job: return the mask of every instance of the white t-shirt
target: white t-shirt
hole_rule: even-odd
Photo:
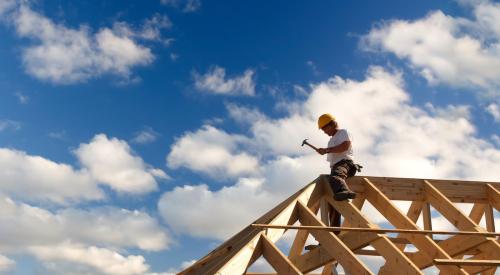
[[[328,153],[327,156],[327,161],[330,162],[330,167],[334,167],[332,166],[343,159],[351,159],[352,161],[353,152],[352,147],[352,143],[347,150],[341,153]],[[339,129],[338,130],[330,139],[328,143],[328,148],[333,147],[339,145],[345,141],[351,141],[350,137],[346,129]]]

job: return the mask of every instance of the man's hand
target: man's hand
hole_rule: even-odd
[[[318,148],[317,151],[320,155],[323,155],[327,153],[327,152],[326,148]]]

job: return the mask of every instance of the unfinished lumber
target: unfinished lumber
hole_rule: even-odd
[[[275,245],[264,233],[260,238],[260,243],[262,251],[263,256],[268,262],[279,274],[294,275],[300,275],[302,274],[290,261]]]
[[[401,228],[417,230],[421,230],[418,226],[401,212],[369,179],[365,178],[365,183],[366,197],[375,208],[395,226]],[[416,235],[406,235],[407,238],[420,250],[426,253],[428,259],[440,258],[447,259],[451,259],[451,257],[438,245],[428,236],[414,234]],[[437,266],[442,272],[446,272],[448,274],[467,274],[465,271],[461,270],[457,267],[451,266]]]
[[[378,274],[422,274],[422,270],[434,265],[442,274],[494,274],[500,260],[499,234],[495,230],[495,216],[500,207],[500,182],[490,182],[380,177],[355,177],[348,179],[348,186],[358,194],[353,201],[335,201],[326,175],[322,175],[288,198],[208,254],[179,274],[254,274],[302,274],[329,275],[335,272],[335,264],[341,264],[348,274],[373,274],[359,257],[381,257],[387,261],[379,270]],[[294,229],[296,233],[287,256],[275,244],[286,232]],[[252,264],[262,256],[274,270],[266,273],[251,272]],[[436,218],[444,218],[455,226],[457,230],[436,230]],[[329,227],[332,211],[338,211],[343,217],[342,227]],[[370,203],[381,215],[375,222],[372,216],[365,214],[364,203]],[[310,233],[320,245],[304,252],[304,246]],[[405,214],[397,207],[396,200],[410,201],[411,205]],[[468,216],[456,206],[456,202],[473,204]],[[382,228],[377,224],[383,216],[384,226],[388,223],[395,228]],[[423,229],[415,224],[422,214]],[[486,227],[478,225],[484,216]]]
[[[335,234],[329,232],[319,231],[312,231],[311,233],[334,258],[337,259],[347,272],[354,274],[373,274],[355,255]],[[309,209],[300,202],[297,203],[299,214],[299,219],[302,224],[310,225],[325,226]]]
[[[490,266],[488,267],[495,266],[500,266],[500,261],[492,260],[471,260],[443,259],[434,259],[434,263],[436,264],[443,265],[448,265],[469,266]]]

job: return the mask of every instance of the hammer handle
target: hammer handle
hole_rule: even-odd
[[[310,144],[307,142],[304,143],[313,149],[317,151],[318,149],[314,146]]]

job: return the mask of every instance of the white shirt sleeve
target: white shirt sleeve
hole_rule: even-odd
[[[342,129],[341,128],[337,134],[338,136],[338,144],[340,144],[346,141],[350,141],[350,137],[347,131],[348,130]]]

